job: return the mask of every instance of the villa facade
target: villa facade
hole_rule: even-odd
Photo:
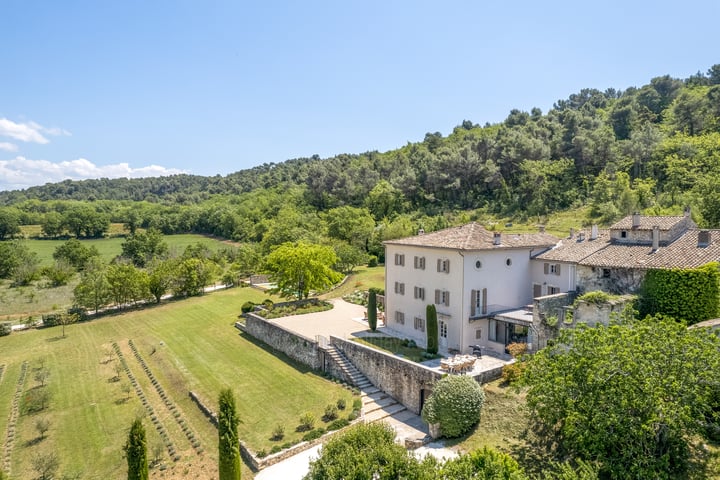
[[[539,324],[549,312],[538,308],[539,300],[559,311],[570,303],[576,294],[596,290],[619,294],[636,293],[648,269],[694,268],[720,259],[720,230],[699,230],[687,212],[681,216],[643,216],[634,214],[621,220],[604,231],[595,226],[560,239],[546,233],[520,234],[493,232],[476,223],[385,242],[386,256],[385,314],[387,327],[402,337],[412,339],[420,345],[426,345],[426,306],[434,303],[438,314],[439,339],[441,351],[471,352],[474,345],[482,346],[486,351],[503,352],[510,342],[526,342],[533,351],[544,346],[546,339]]]

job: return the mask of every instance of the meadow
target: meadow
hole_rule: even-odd
[[[29,286],[16,288],[11,286],[11,280],[0,280],[0,321],[10,320],[14,323],[22,323],[27,321],[29,317],[37,318],[43,314],[64,310],[72,305],[73,295],[73,289],[80,279],[77,275],[66,285],[58,287],[46,288],[42,280],[35,282]],[[227,243],[217,239],[197,234],[180,234],[164,236],[164,240],[168,245],[170,253],[181,254],[187,246],[199,243],[213,251],[230,247]],[[86,239],[80,240],[83,244],[96,247],[103,262],[108,263],[121,253],[124,238],[115,236],[99,239]],[[52,256],[56,248],[66,241],[30,238],[23,240],[30,250],[36,253],[41,267],[52,265],[54,261]],[[32,226],[23,227],[24,235],[33,234]]]
[[[9,456],[13,478],[33,478],[31,460],[40,453],[56,452],[60,461],[60,472],[66,474],[81,473],[83,479],[124,479],[126,467],[122,449],[131,420],[142,415],[148,435],[148,452],[160,451],[163,466],[154,468],[152,478],[211,478],[216,476],[217,452],[217,432],[188,396],[192,390],[208,405],[215,408],[218,392],[227,385],[234,390],[237,400],[240,438],[254,451],[269,450],[275,445],[299,440],[303,434],[295,431],[301,415],[308,412],[320,421],[326,406],[342,399],[352,405],[352,392],[293,362],[240,333],[233,327],[244,301],[262,302],[268,295],[252,288],[236,288],[66,327],[66,338],[62,337],[61,327],[19,332],[0,338],[0,437],[14,439]],[[15,425],[9,425],[18,378],[24,361],[29,367],[20,397],[47,389],[51,395],[48,409],[38,413],[22,414],[22,401]],[[181,459],[173,461],[137,392],[123,387],[130,382],[126,372],[117,375],[118,354],[113,353],[113,343],[117,346],[143,394]],[[131,349],[130,340],[175,408],[169,410]],[[39,418],[49,419],[50,429],[42,439],[35,427]],[[50,372],[46,387],[41,387],[34,378],[43,366]],[[176,411],[202,450],[200,455],[181,426]],[[270,439],[278,426],[284,426],[284,438],[280,441]]]

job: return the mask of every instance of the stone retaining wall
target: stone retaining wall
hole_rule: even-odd
[[[323,366],[324,356],[315,340],[309,339],[276,324],[274,324],[253,313],[245,314],[246,320],[245,324],[237,322],[235,327],[262,341],[271,347],[284,353],[293,359],[316,370],[322,370]]]
[[[423,390],[429,392],[442,375],[437,372],[417,363],[383,352],[374,349],[358,343],[331,336],[331,343],[347,357],[370,381],[375,386],[401,403],[409,410],[416,414],[420,413]]]

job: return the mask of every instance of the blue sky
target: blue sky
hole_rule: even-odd
[[[648,83],[652,77],[668,74],[681,79],[719,63],[717,29],[720,1],[638,2],[518,1],[495,2],[467,1],[278,1],[88,0],[0,0],[0,191],[72,178],[133,177],[185,172],[203,175],[225,174],[260,164],[317,154],[322,157],[373,150],[385,151],[423,139],[425,132],[448,133],[466,118],[480,124],[501,122],[512,108],[548,110],[554,102],[586,87],[623,89]]]

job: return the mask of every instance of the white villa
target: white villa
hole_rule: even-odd
[[[420,345],[426,345],[426,308],[429,303],[435,303],[438,315],[440,350],[467,352],[473,344],[501,352],[507,344],[513,341],[530,342],[527,324],[511,323],[495,318],[494,313],[515,310],[531,303],[534,295],[531,279],[533,267],[531,258],[555,246],[559,239],[546,233],[526,234],[504,234],[489,231],[476,222],[461,226],[402,239],[386,241],[386,278],[385,299],[386,325],[400,335],[414,340]]]
[[[538,299],[552,299],[569,292],[581,292],[601,289],[613,293],[632,293],[638,289],[647,270],[678,267],[691,269],[720,259],[720,230],[698,230],[687,211],[683,216],[644,216],[634,214],[621,220],[605,231],[594,226],[587,232],[574,233],[562,240],[546,233],[520,234],[493,232],[476,223],[385,242],[386,260],[385,310],[387,327],[402,337],[412,339],[419,345],[426,345],[426,308],[429,303],[435,304],[438,314],[440,351],[470,353],[474,344],[483,347],[486,351],[503,352],[508,343],[527,342],[531,350],[543,347],[546,340],[537,331],[540,313],[536,310]]]

